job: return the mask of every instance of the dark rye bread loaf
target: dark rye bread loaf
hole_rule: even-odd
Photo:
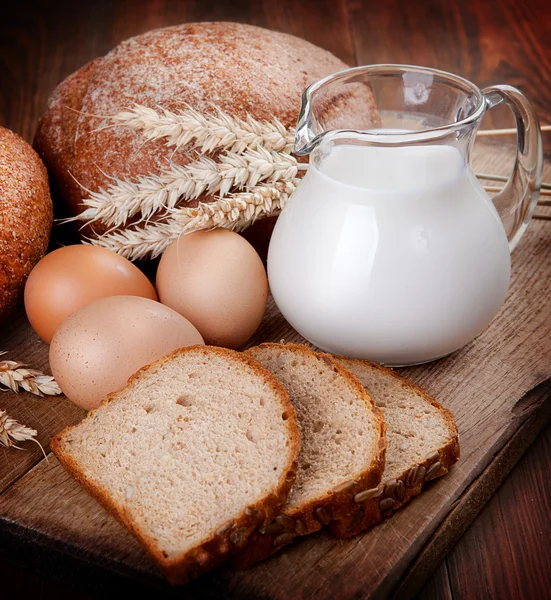
[[[122,391],[112,394],[80,423],[63,431],[52,439],[52,451],[80,484],[135,535],[173,584],[180,584],[216,566],[244,546],[255,529],[271,522],[281,508],[295,479],[299,446],[299,436],[294,409],[284,388],[272,375],[249,356],[222,348],[195,346],[179,350],[137,372]]]
[[[126,127],[114,126],[110,117],[137,104],[156,109],[180,110],[187,104],[202,114],[212,112],[215,105],[230,115],[242,118],[250,115],[259,120],[277,119],[287,127],[296,125],[302,91],[314,81],[348,66],[328,52],[294,36],[238,23],[215,22],[185,24],[152,31],[124,41],[105,56],[89,63],[59,85],[49,100],[35,137],[35,146],[48,168],[57,193],[65,200],[72,215],[82,212],[81,201],[88,196],[87,190],[95,191],[108,187],[114,177],[135,181],[138,176],[155,175],[168,166],[169,159],[178,164],[186,164],[195,153],[188,146],[176,151],[166,147],[163,140],[145,142],[140,134]],[[193,206],[210,198],[202,197],[188,205]],[[372,95],[365,90],[368,111]],[[102,223],[95,223],[96,232],[102,232]]]
[[[34,266],[43,256],[47,249],[53,218],[52,202],[50,196],[47,172],[42,162],[34,150],[21,138],[10,130],[0,127],[0,322],[13,309],[21,297],[26,279]]]
[[[380,485],[355,493],[356,510],[349,517],[333,520],[329,526],[332,533],[340,537],[350,537],[367,529],[387,517],[421,492],[426,483],[444,475],[459,458],[460,452],[458,432],[452,414],[424,391],[408,380],[388,369],[369,361],[339,357],[334,358],[338,362],[357,377],[384,416],[387,435],[387,447],[385,468]]]

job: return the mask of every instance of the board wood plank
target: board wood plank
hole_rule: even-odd
[[[373,595],[388,597],[413,562],[429,546],[433,535],[459,506],[469,507],[468,498],[486,481],[482,476],[494,462],[497,455],[522,432],[522,426],[543,423],[548,417],[548,395],[536,402],[530,398],[520,401],[528,392],[551,377],[551,274],[548,267],[551,254],[551,222],[535,219],[513,255],[513,277],[510,293],[499,315],[479,338],[461,350],[439,361],[400,371],[429,391],[455,414],[461,438],[462,455],[459,463],[446,477],[430,484],[427,491],[390,519],[365,534],[350,540],[336,540],[322,532],[294,543],[284,552],[248,571],[235,573],[222,569],[185,588],[185,597],[210,598],[223,589],[226,597],[252,596],[279,599],[295,598],[298,591],[303,598],[331,598],[340,592],[347,597]],[[53,456],[42,461],[0,495],[0,527],[26,532],[92,564],[164,586],[154,567],[133,538],[65,473]],[[300,336],[290,328],[271,300],[266,318],[250,344],[271,340],[301,341]],[[511,148],[484,142],[477,145],[477,166],[493,172],[506,172],[512,159]],[[503,463],[509,468],[519,457],[510,452]],[[72,414],[60,420],[71,420],[79,416]],[[435,555],[442,556],[443,547]]]
[[[454,505],[421,552],[410,565],[393,595],[393,600],[404,600],[417,594],[443,559],[454,546],[488,501],[515,464],[536,438],[551,418],[551,380],[547,380],[529,393],[515,406],[514,411],[518,414],[529,415],[489,464],[469,486]],[[487,571],[486,565],[477,562],[476,568],[481,577],[483,571]],[[524,520],[532,521],[534,514],[528,510],[524,516]],[[449,567],[444,562],[443,571]],[[469,576],[474,571],[470,567]],[[428,596],[431,591],[425,590]]]
[[[551,537],[551,523],[548,510],[551,506],[551,488],[548,476],[551,466],[551,423],[545,429],[515,467],[513,476],[509,476],[459,542],[447,559],[450,579],[454,597],[464,600],[476,600],[480,598],[505,598],[509,597],[543,599],[551,597],[551,555],[548,550]]]

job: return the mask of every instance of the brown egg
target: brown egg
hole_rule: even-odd
[[[94,301],[71,314],[58,328],[52,340],[49,354],[51,371],[65,395],[77,405],[88,410],[96,407],[110,393],[124,388],[129,377],[142,367],[182,347],[204,343],[200,334],[186,319],[171,309],[155,301],[135,296],[115,296]]]
[[[193,323],[208,344],[236,348],[248,340],[258,327],[265,313],[268,290],[266,273],[261,260],[252,246],[240,235],[224,228],[182,235],[170,245],[162,256],[158,269],[156,281],[160,301],[175,310]]]
[[[32,327],[43,340],[49,343],[58,327],[66,317],[79,308],[99,298],[118,295],[127,295],[138,296],[158,300],[154,287],[144,274],[128,260],[117,254],[104,248],[86,245],[73,245],[58,249],[46,255],[33,269],[26,283],[24,296],[26,313]]]

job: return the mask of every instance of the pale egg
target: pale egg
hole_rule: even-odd
[[[50,346],[50,365],[52,373],[65,395],[77,405],[88,410],[95,408],[110,393],[124,388],[130,376],[142,367],[153,362],[179,348],[204,343],[201,335],[191,323],[173,310],[153,300],[134,296],[114,296],[94,301],[72,313],[60,326],[55,333]]]
[[[157,272],[156,283],[160,301],[175,310],[193,323],[208,344],[236,348],[248,340],[259,326],[266,309],[268,286],[264,265],[254,248],[240,235],[224,228],[182,235],[170,245],[162,256]]]

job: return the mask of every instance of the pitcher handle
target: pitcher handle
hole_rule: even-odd
[[[492,199],[503,223],[509,242],[510,251],[514,249],[527,227],[535,209],[538,199],[542,177],[543,159],[543,149],[541,133],[537,116],[533,106],[519,90],[511,86],[505,85],[497,85],[482,89],[489,110],[504,101],[514,113],[517,127],[517,152],[513,172],[503,190]]]

